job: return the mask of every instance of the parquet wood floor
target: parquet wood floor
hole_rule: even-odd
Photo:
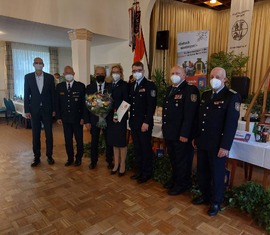
[[[61,234],[66,235],[81,234],[85,235],[100,234],[108,235],[135,234],[141,235],[146,234],[156,235],[161,234],[192,234],[197,235],[209,234],[232,235],[236,234],[243,235],[266,234],[264,230],[255,225],[251,218],[235,209],[226,209],[213,218],[206,215],[207,206],[194,206],[190,203],[192,194],[188,193],[177,196],[168,196],[165,189],[157,182],[150,181],[141,186],[128,178],[133,173],[128,171],[125,176],[120,178],[116,175],[110,175],[110,171],[106,168],[105,158],[101,156],[96,169],[88,170],[89,159],[84,158],[82,166],[78,167],[63,167],[66,160],[62,130],[60,126],[54,125],[54,149],[56,164],[52,166],[48,165],[45,158],[44,139],[42,141],[42,164],[34,169],[29,166],[33,158],[31,147],[31,131],[21,127],[17,128],[7,126],[3,121],[0,126],[0,234]],[[85,130],[85,140],[89,139],[89,133]]]

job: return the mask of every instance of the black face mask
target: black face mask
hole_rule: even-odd
[[[97,75],[99,76],[96,76],[96,81],[99,83],[103,83],[105,79],[105,76],[101,75]]]

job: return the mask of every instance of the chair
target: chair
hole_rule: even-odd
[[[0,114],[5,114],[6,122],[7,120],[7,111],[6,107],[0,107]],[[4,99],[5,99],[5,98],[4,97]]]
[[[13,124],[15,124],[17,129],[18,125],[18,123],[21,122],[22,118],[22,115],[16,111],[15,106],[12,100],[10,99],[6,100],[8,101],[7,104],[8,105],[7,112],[9,116],[10,117],[12,118],[12,122],[11,126],[13,126]]]

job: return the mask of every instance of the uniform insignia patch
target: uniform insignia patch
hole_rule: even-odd
[[[156,97],[156,91],[155,90],[151,90],[151,95],[152,97]]]
[[[241,103],[237,102],[235,104],[235,110],[239,112],[240,110],[240,104]]]
[[[216,105],[223,104],[225,102],[223,101],[215,101],[214,104]]]
[[[145,88],[141,88],[143,89],[139,89],[139,92],[145,92]]]
[[[64,92],[60,92],[60,95],[65,95],[65,93]]]
[[[192,102],[196,102],[197,100],[197,95],[195,94],[191,94],[191,100]]]
[[[175,94],[174,99],[182,99],[182,94],[177,94],[179,95],[176,95]]]

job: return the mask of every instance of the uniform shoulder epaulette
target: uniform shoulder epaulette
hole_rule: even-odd
[[[237,93],[235,90],[231,89],[228,90],[234,94],[238,94]]]

